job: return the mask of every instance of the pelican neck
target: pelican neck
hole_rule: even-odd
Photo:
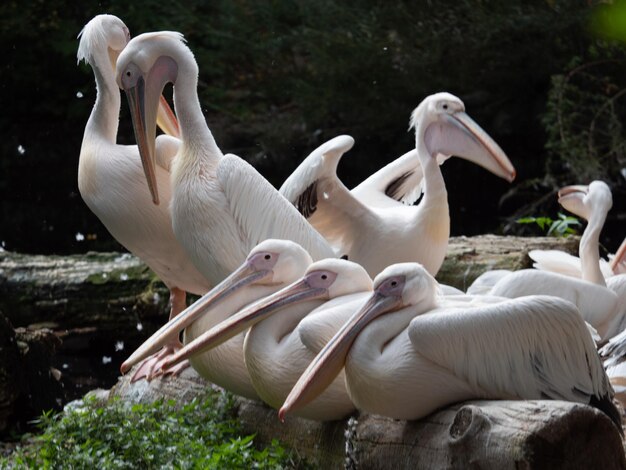
[[[599,244],[599,239],[602,228],[606,219],[606,212],[604,211],[597,216],[594,214],[589,218],[587,226],[581,238],[579,245],[579,256],[581,263],[581,270],[583,280],[602,286],[607,286],[600,267]]]
[[[116,138],[118,130],[120,105],[121,104],[120,91],[116,83],[113,69],[111,65],[111,60],[117,58],[120,52],[114,52],[110,50],[97,50],[92,56],[91,63],[95,78],[96,84],[96,100],[92,111],[87,123],[85,133],[93,132],[100,135],[112,144],[116,144]],[[109,54],[115,56],[110,58]]]
[[[222,154],[207,124],[201,109],[197,91],[197,66],[194,71],[191,67],[185,66],[185,61],[178,61],[179,67],[179,71],[174,88],[173,100],[181,134],[182,146],[187,148],[196,149],[201,146],[205,151],[199,152],[196,151],[192,152],[202,159],[219,159]]]
[[[415,130],[417,155],[422,167],[423,175],[423,193],[424,191],[423,203],[428,204],[432,202],[437,202],[444,198],[447,204],[447,192],[442,174],[438,163],[436,157],[431,156],[430,152],[427,147],[425,141],[425,133],[428,127],[423,124],[424,119],[419,119]]]

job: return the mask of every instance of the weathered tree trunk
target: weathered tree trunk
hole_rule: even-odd
[[[88,253],[84,255],[57,256],[26,255],[0,251],[0,308],[16,327],[42,322],[64,328],[96,326],[100,328],[134,329],[138,319],[161,322],[165,319],[168,294],[164,287],[141,261],[131,255],[115,253]],[[486,235],[474,237],[451,237],[447,257],[437,278],[440,282],[464,289],[481,273],[490,269],[519,269],[532,266],[527,254],[532,249],[543,249],[554,248],[576,253],[579,238],[574,237],[563,239],[542,237],[530,238]]]
[[[129,254],[113,253],[88,253],[84,255],[60,256],[26,255],[2,251],[0,255],[0,308],[16,327],[41,323],[66,328],[96,326],[103,328],[123,328],[136,325],[138,317],[148,317],[165,313],[168,292],[144,263]]]
[[[518,270],[532,267],[532,260],[527,256],[530,251],[536,249],[556,249],[577,255],[579,237],[558,238],[550,237],[506,237],[491,235],[483,235],[472,237],[451,237],[446,257],[436,279],[440,282],[451,285],[465,291],[474,280],[485,271],[499,269]]]
[[[584,405],[560,401],[472,401],[451,406],[421,420],[408,422],[365,414],[342,421],[322,423],[289,416],[281,424],[276,411],[259,402],[238,398],[236,412],[245,432],[256,434],[255,442],[262,445],[277,439],[322,468],[394,469],[417,468],[543,469],[564,469],[585,468],[624,469],[626,465],[621,439],[611,420],[595,408]],[[173,398],[183,403],[195,396],[200,396],[209,385],[189,369],[177,380],[165,379],[131,384],[127,375],[111,390],[110,396],[138,402],[150,402],[160,398]]]

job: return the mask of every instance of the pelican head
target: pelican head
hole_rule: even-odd
[[[561,188],[558,193],[558,200],[559,204],[572,213],[587,220],[589,220],[593,213],[604,214],[608,213],[612,206],[612,196],[611,191],[608,185],[602,181],[594,181],[587,185],[572,185]]]
[[[78,36],[80,39],[77,55],[78,62],[83,60],[88,64],[94,64],[95,56],[101,51],[108,53],[111,64],[111,69],[114,70],[116,61],[120,53],[126,46],[130,40],[130,34],[128,29],[121,19],[115,16],[106,14],[102,14],[96,16],[85,25]]]
[[[139,362],[155,352],[173,338],[177,337],[181,331],[212,307],[227,298],[234,295],[246,286],[255,285],[276,286],[277,289],[298,279],[312,262],[311,256],[297,243],[287,240],[268,239],[257,245],[250,253],[243,264],[222,282],[165,325],[144,343],[122,364],[121,369],[123,373]]]
[[[198,67],[189,48],[184,44],[183,34],[165,31],[153,33],[145,33],[131,40],[117,59],[117,74],[116,78],[118,86],[124,90],[128,98],[135,134],[148,184],[154,203],[159,203],[155,169],[156,164],[155,141],[157,118],[157,111],[162,91],[167,83],[175,84],[179,74],[179,64],[183,62],[185,69],[184,73],[197,77]],[[182,58],[191,59],[178,61]]]
[[[438,287],[435,280],[422,265],[415,263],[401,263],[388,267],[375,277],[373,294],[359,310],[352,316],[319,353],[295,385],[279,412],[279,417],[282,421],[287,412],[303,407],[324,391],[327,386],[331,383],[344,366],[349,351],[355,339],[364,328],[375,319],[384,314],[395,312],[410,306],[420,305],[420,310],[425,311],[435,306]]]
[[[449,93],[443,92],[431,95],[424,99],[411,115],[410,128],[414,128],[416,132],[416,142],[418,149],[422,149],[432,158],[456,156],[469,160],[479,165],[510,182],[514,180],[516,172],[512,164],[504,152],[492,138],[475,122],[466,114],[464,103],[457,97]]]
[[[327,300],[360,292],[366,292],[372,290],[372,281],[364,268],[353,262],[340,259],[325,259],[314,263],[309,266],[303,277],[277,292],[245,308],[197,338],[182,349],[164,364],[165,368],[172,366],[190,357],[220,345],[229,339],[253,326],[288,305],[314,299]]]

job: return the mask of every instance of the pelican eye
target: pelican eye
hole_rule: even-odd
[[[392,287],[398,286],[396,285],[398,284],[397,281],[392,281],[391,284]]]
[[[270,254],[266,254],[264,257],[265,260],[269,260],[271,259],[271,255]]]
[[[443,109],[446,110],[448,109],[448,104],[443,104]]]
[[[322,274],[321,277],[322,280],[325,280],[329,277],[325,274]]]
[[[127,71],[126,74],[129,78],[131,76],[131,72],[129,71]]]

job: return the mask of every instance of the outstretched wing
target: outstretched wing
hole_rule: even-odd
[[[342,155],[353,147],[354,140],[351,136],[343,135],[334,138],[320,146],[308,156],[284,183],[280,189],[280,193],[295,206],[302,215],[332,244],[343,254],[349,250],[350,241],[354,236],[358,236],[359,220],[369,213],[369,209],[357,200],[339,179],[336,173],[338,163]]]
[[[604,398],[613,394],[590,335],[579,313],[573,304],[555,297],[545,296],[530,296],[522,298],[484,306],[437,311],[416,317],[409,326],[409,337],[417,352],[437,364],[450,370],[465,380],[474,388],[485,392],[487,396],[533,399],[548,398],[589,403],[590,397]]]
[[[422,193],[423,172],[415,148],[390,163],[369,177],[352,190],[354,197],[368,206],[382,209],[404,205],[412,205],[418,200]],[[438,156],[438,161],[441,165],[445,159]]]
[[[223,190],[232,214],[238,225],[241,233],[241,239],[245,241],[244,251],[247,253],[259,243],[269,238],[286,239],[294,241],[298,243],[309,252],[313,260],[317,260],[335,256],[333,249],[326,241],[284,197],[261,175],[250,165],[242,159],[230,153],[221,159],[217,169],[217,178]]]

